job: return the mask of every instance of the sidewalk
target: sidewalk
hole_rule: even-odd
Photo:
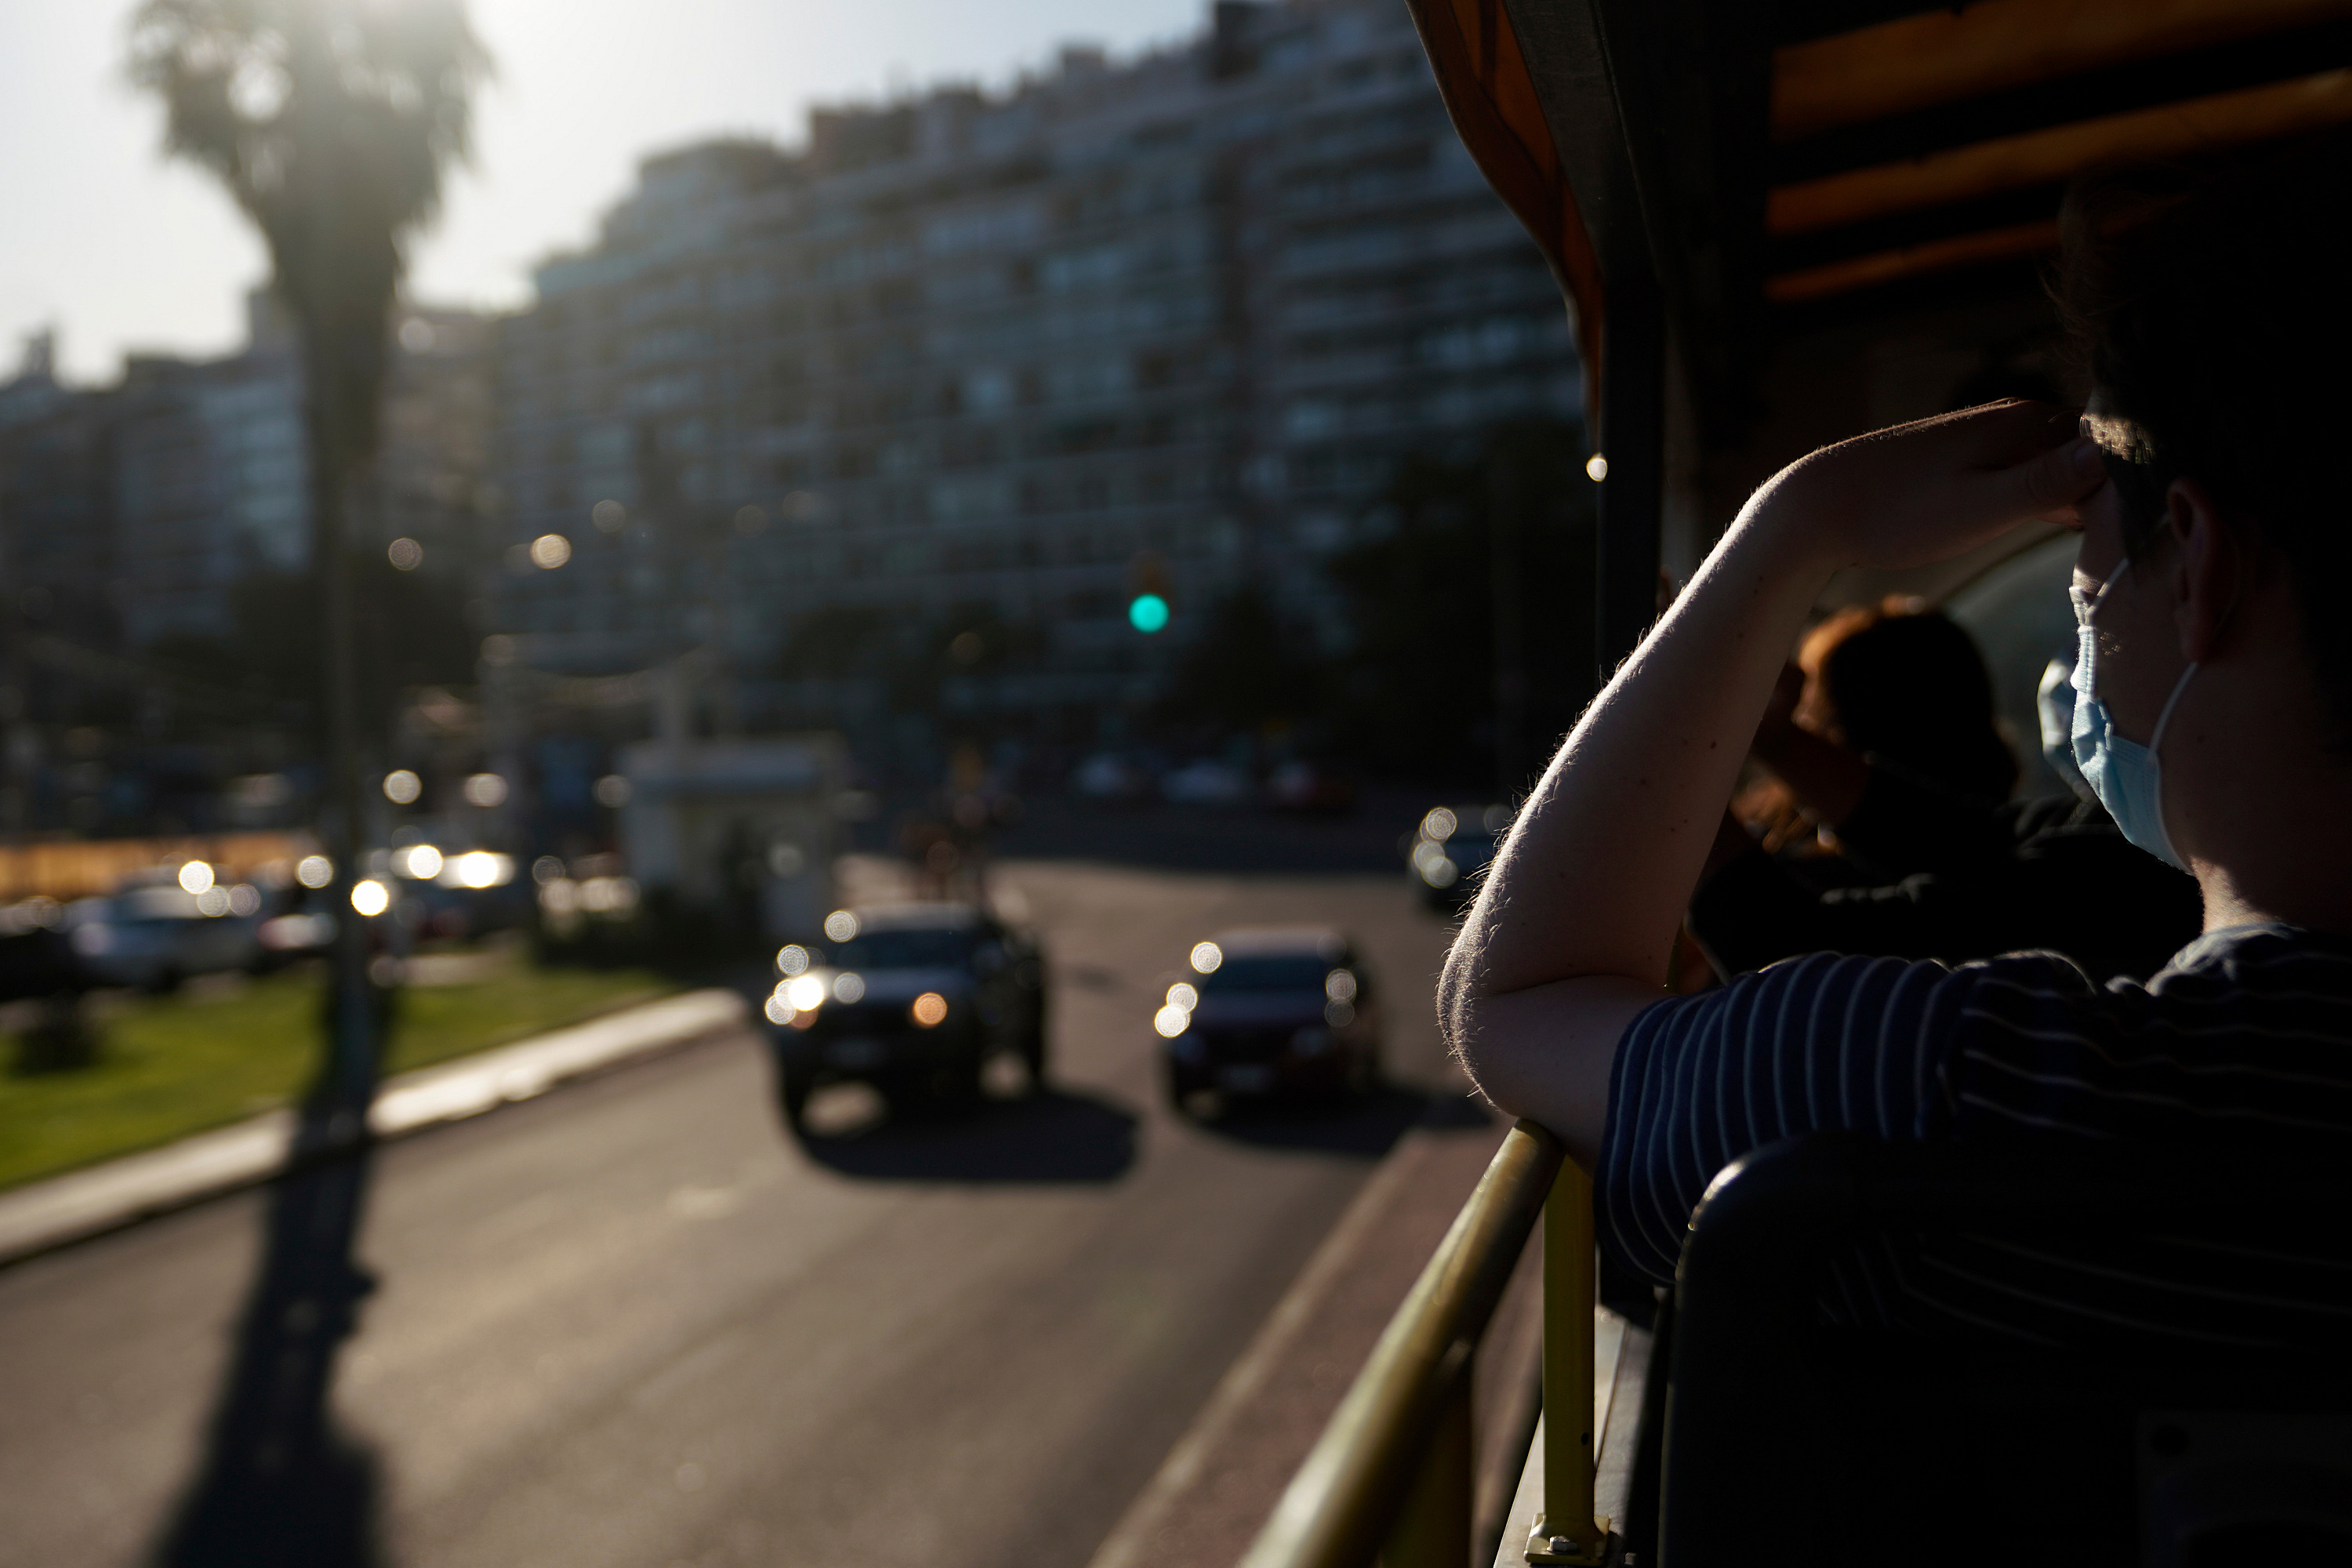
[[[370,1131],[379,1140],[390,1140],[541,1094],[562,1082],[678,1047],[745,1025],[748,1016],[742,998],[731,990],[706,988],[630,1007],[585,1023],[392,1078],[382,1085],[368,1116]],[[267,1181],[285,1168],[293,1151],[298,1121],[291,1110],[279,1110],[157,1149],[38,1182],[0,1195],[0,1266],[215,1195]]]

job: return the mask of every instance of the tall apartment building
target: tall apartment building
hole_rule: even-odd
[[[46,340],[35,338],[16,377],[0,384],[0,556],[16,593],[31,591],[62,634],[85,643],[142,647],[169,633],[220,634],[228,628],[235,584],[253,572],[304,570],[311,546],[300,371],[291,328],[265,289],[247,296],[248,342],[236,353],[214,360],[131,354],[120,384],[94,389],[65,388],[53,378]],[[463,571],[496,558],[481,521],[491,420],[490,319],[469,311],[404,307],[396,317],[375,465],[352,495],[352,535],[371,550],[408,536]]]
[[[719,141],[648,159],[592,249],[543,266],[537,306],[500,328],[498,465],[509,550],[491,612],[531,667],[583,674],[643,668],[702,647],[735,674],[728,689],[774,721],[867,724],[886,700],[875,670],[892,656],[950,670],[939,700],[1003,729],[1090,741],[1107,714],[1152,690],[1168,657],[1222,595],[1252,585],[1311,631],[1339,635],[1319,563],[1381,523],[1371,503],[1401,454],[1463,448],[1500,418],[1577,415],[1580,385],[1560,298],[1538,252],[1461,152],[1403,7],[1365,0],[1221,1],[1201,38],[1117,67],[1083,49],[1000,96],[948,89],[886,107],[814,112],[804,149]],[[1177,616],[1158,638],[1129,627],[1129,599],[1145,586],[1165,593]]]
[[[267,766],[299,743],[288,735],[223,727],[191,750],[155,722],[174,700],[161,641],[180,634],[220,637],[233,632],[238,585],[255,573],[300,573],[311,561],[310,514],[299,368],[290,329],[262,289],[247,297],[249,340],[237,353],[210,360],[129,355],[120,383],[89,389],[59,384],[46,335],[29,340],[16,374],[0,383],[0,829],[67,826],[132,831],[163,793],[201,796],[207,777]],[[468,312],[404,308],[396,318],[378,463],[352,495],[352,531],[361,547],[381,552],[397,536],[422,542],[425,563],[469,582],[497,555],[483,521],[490,402],[488,318]],[[68,764],[61,747],[68,731],[92,726],[121,728],[106,744],[111,772],[89,755]],[[179,821],[202,820],[211,806],[180,801]]]

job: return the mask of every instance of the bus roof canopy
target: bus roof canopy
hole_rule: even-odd
[[[1931,9],[1899,0],[1411,0],[1456,128],[1490,180],[1534,233],[1576,304],[1589,361],[1604,361],[1610,291],[1654,276],[1702,410],[1734,409],[1751,394],[1759,346],[1777,315],[1875,296],[1993,267],[2022,271],[2055,245],[2058,200],[2068,178],[2093,165],[2158,160],[2275,138],[2352,119],[2352,4],[2345,0],[2001,0]]]

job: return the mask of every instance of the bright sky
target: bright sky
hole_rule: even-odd
[[[478,101],[474,165],[457,175],[442,218],[415,248],[410,291],[428,302],[509,307],[529,299],[529,268],[541,256],[590,238],[597,214],[625,191],[640,154],[713,133],[756,133],[797,142],[807,107],[960,79],[1002,85],[1022,68],[1044,65],[1062,41],[1103,43],[1120,55],[1186,34],[1204,21],[1208,0],[472,0],[473,19],[499,68]],[[14,371],[19,338],[47,324],[58,328],[64,376],[80,384],[111,379],[126,349],[217,353],[242,341],[242,293],[268,271],[262,247],[215,183],[199,169],[161,158],[161,110],[126,85],[121,63],[133,0],[4,0],[0,13],[0,381]]]

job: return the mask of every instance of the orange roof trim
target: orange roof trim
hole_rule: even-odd
[[[1572,300],[1590,393],[1604,347],[1601,339],[1605,290],[1598,260],[1564,174],[1527,63],[1499,0],[1407,0],[1454,128],[1489,183],[1531,233]]]

